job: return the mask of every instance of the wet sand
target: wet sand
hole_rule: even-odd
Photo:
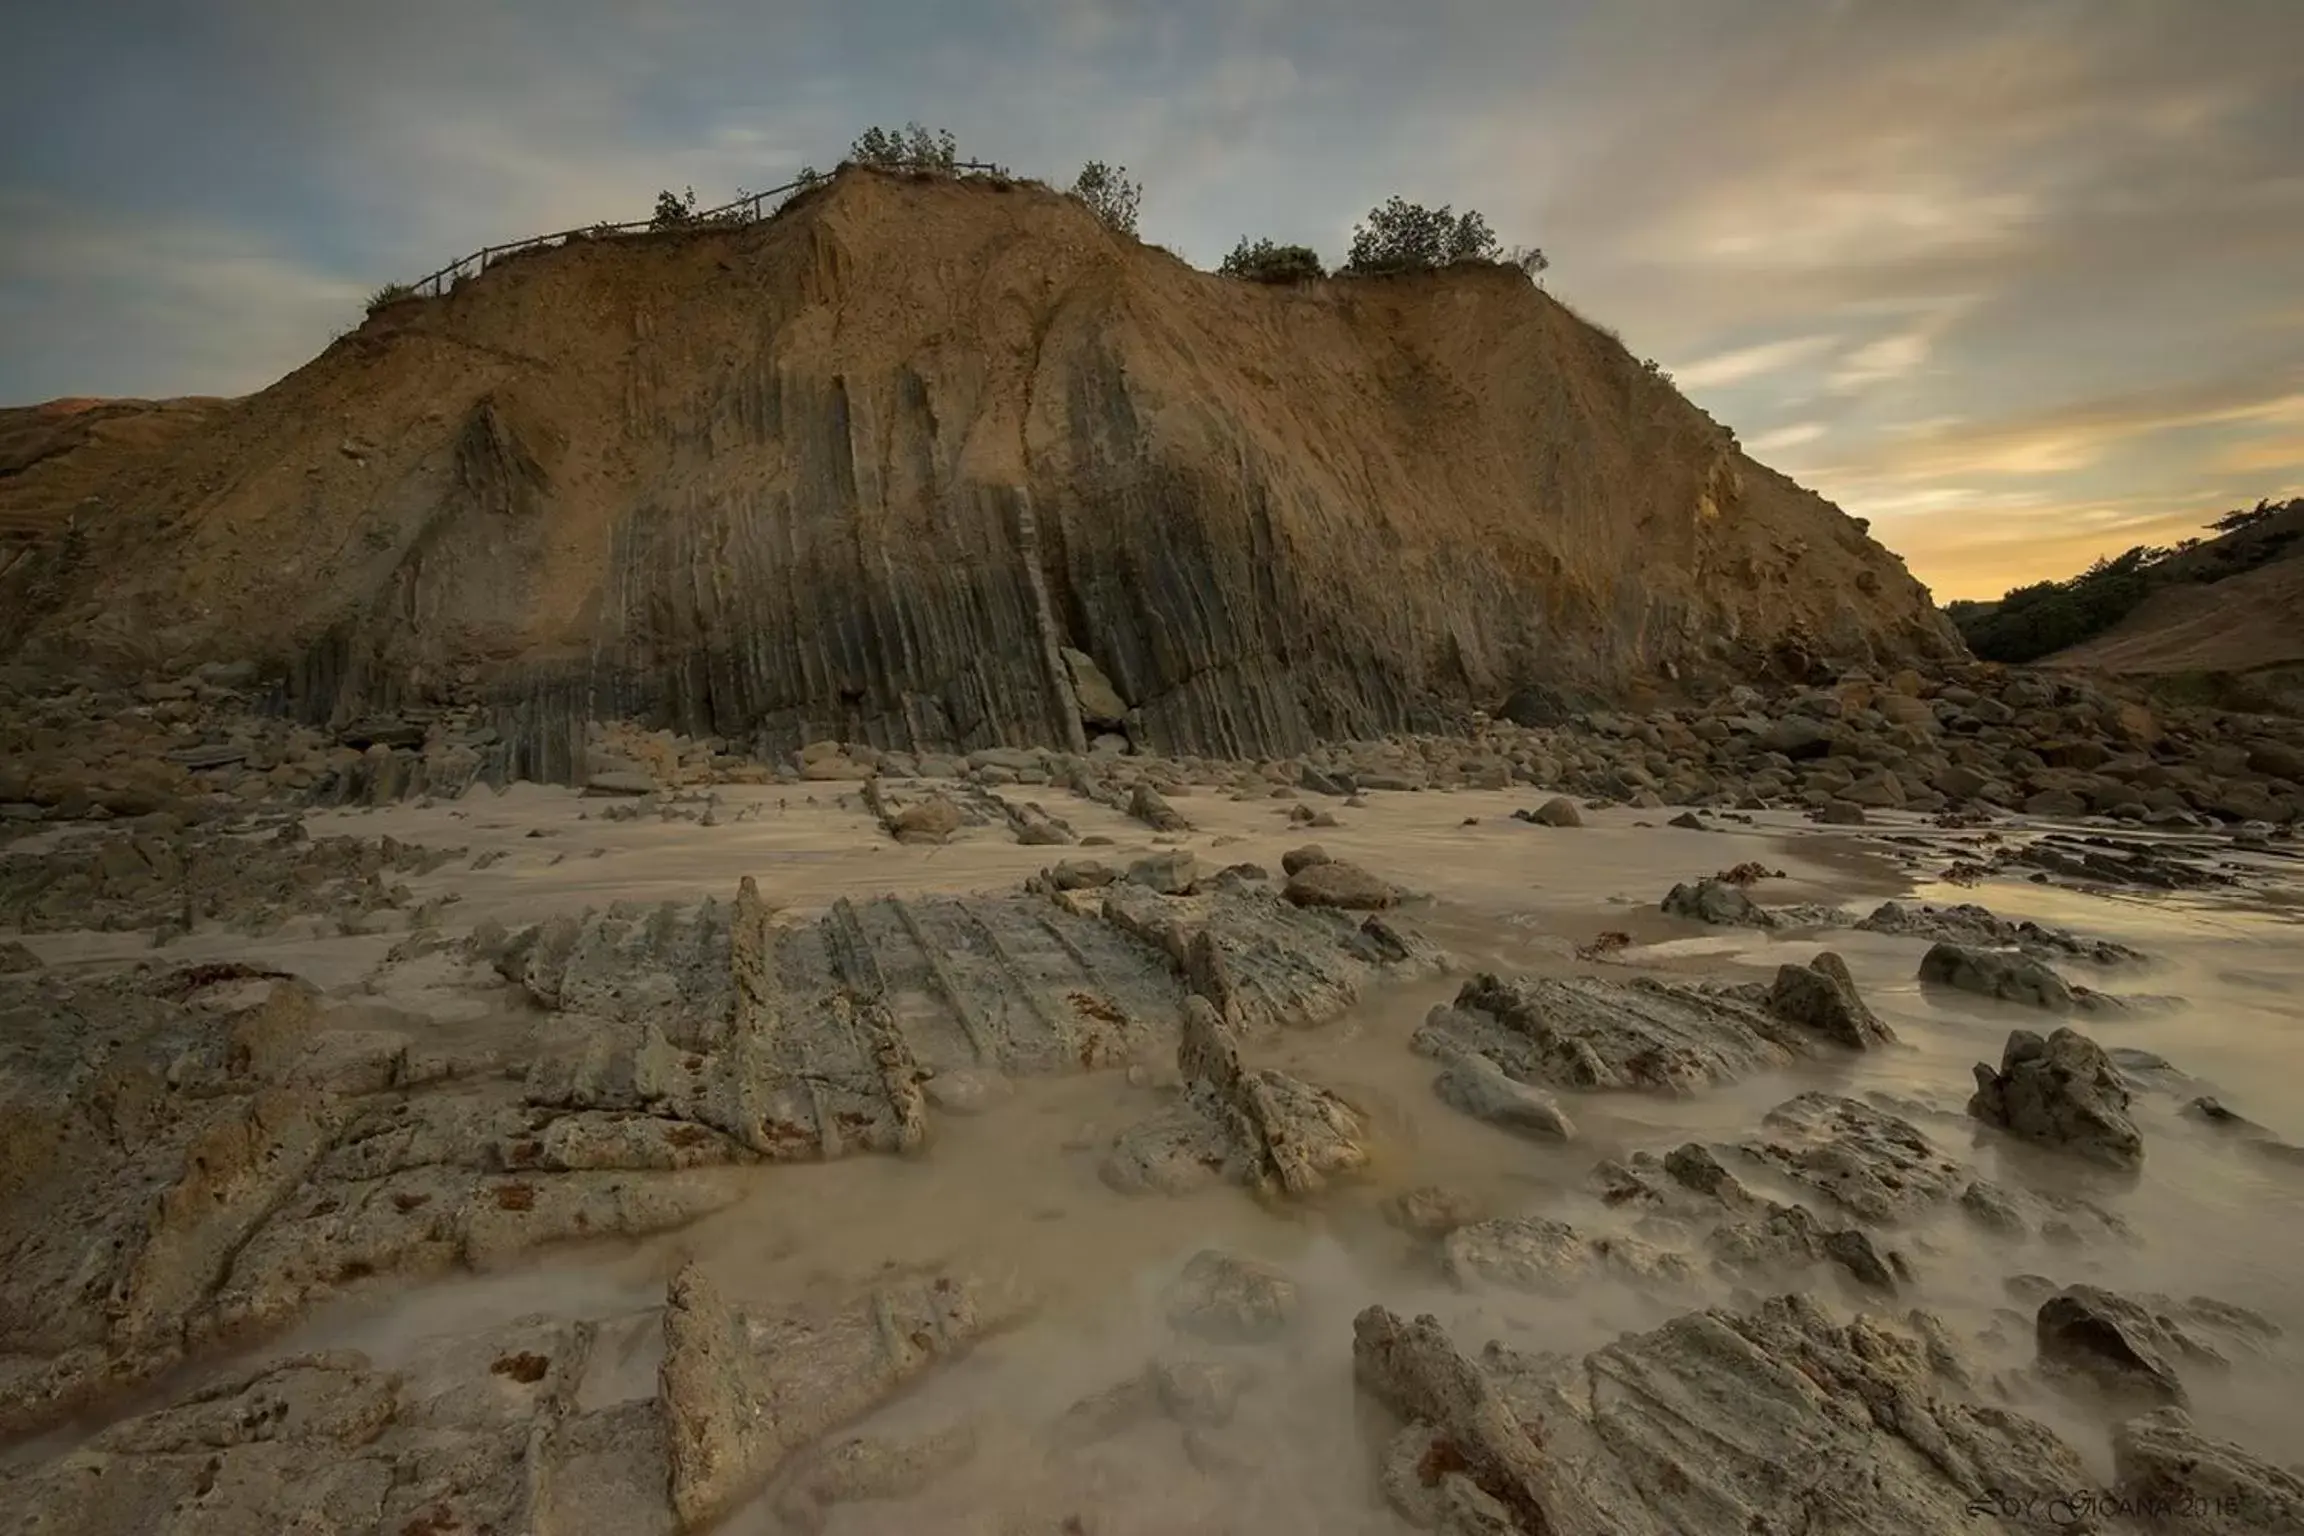
[[[527,786],[439,807],[307,815],[308,829],[502,854],[485,870],[459,863],[407,881],[419,899],[455,893],[442,927],[522,923],[620,900],[725,899],[745,875],[792,921],[845,896],[1005,890],[1058,858],[1127,859],[1184,846],[1210,868],[1248,860],[1277,871],[1281,852],[1311,841],[1420,894],[1399,916],[1457,958],[1450,977],[1378,990],[1336,1022],[1256,1044],[1246,1055],[1330,1087],[1373,1120],[1375,1161],[1367,1179],[1283,1210],[1226,1187],[1178,1198],[1121,1196],[1097,1172],[1111,1133],[1158,1110],[1160,1094],[1118,1072],[1019,1083],[1013,1098],[980,1116],[937,1115],[923,1154],[737,1170],[745,1198],[697,1225],[642,1243],[561,1250],[520,1272],[421,1287],[381,1282],[307,1319],[263,1354],[352,1346],[391,1366],[431,1339],[527,1314],[637,1320],[606,1329],[583,1389],[587,1407],[650,1395],[659,1343],[648,1314],[683,1259],[699,1260],[732,1301],[765,1307],[847,1294],[885,1274],[928,1269],[1014,1276],[1044,1298],[1036,1320],[923,1383],[861,1428],[908,1432],[975,1424],[978,1454],[920,1497],[833,1506],[833,1533],[1049,1527],[1078,1512],[1092,1531],[1402,1531],[1372,1484],[1382,1426],[1350,1383],[1351,1316],[1370,1302],[1439,1315],[1459,1341],[1574,1353],[1685,1310],[1602,1284],[1562,1300],[1457,1289],[1381,1211],[1387,1197],[1423,1184],[1458,1190],[1490,1216],[1544,1215],[1604,1232],[1624,1223],[1584,1191],[1594,1163],[1639,1150],[1749,1137],[1769,1108],[1806,1089],[1883,1096],[1948,1152],[2005,1186],[2095,1199],[2127,1221],[2135,1241],[2082,1247],[1987,1236],[1952,1217],[1893,1235],[1918,1272],[1890,1310],[1921,1307],[2006,1346],[1981,1364],[2011,1370],[2031,1361],[2031,1305],[2008,1294],[2011,1275],[2217,1299],[2259,1311],[2287,1331],[2272,1357],[2187,1376],[2201,1426],[2281,1463],[2303,1462],[2304,1168],[2257,1156],[2178,1109],[2208,1093],[2287,1138],[2304,1137],[2304,949],[2284,889],[2134,900],[2020,882],[1915,887],[1877,840],[1892,824],[1853,835],[1773,813],[1704,833],[1663,827],[1670,812],[1602,810],[1574,830],[1511,821],[1526,792],[1375,794],[1328,830],[1289,826],[1288,803],[1177,796],[1193,834],[1158,838],[1115,812],[1050,791],[1048,807],[1110,846],[1028,849],[985,827],[933,848],[892,844],[841,785],[721,790],[718,825],[603,818],[607,802]],[[1508,1135],[1444,1106],[1407,1038],[1470,970],[1754,980],[1831,948],[1901,1043],[1688,1096],[1558,1094],[1579,1136],[1555,1146]],[[2078,1021],[2100,1044],[2158,1052],[2195,1081],[2135,1098],[2148,1153],[2140,1176],[2122,1179],[1982,1128],[1964,1114],[1974,1062],[1997,1063],[2009,1030],[2060,1023],[2034,1011],[1925,988],[1914,978],[1926,940],[1855,932],[1803,936],[1698,927],[1655,910],[1670,885],[1750,860],[1785,871],[1754,893],[1770,905],[1817,901],[1864,911],[1888,896],[1972,903],[2139,947],[2152,964],[2114,974],[2063,968],[2093,986],[2183,998],[2168,1012]],[[1129,1428],[1052,1471],[1040,1433],[1067,1405],[1137,1373],[1158,1347],[1163,1286],[1204,1247],[1278,1263],[1303,1290],[1302,1316],[1283,1347],[1254,1357],[1270,1381],[1219,1438],[1241,1461],[1229,1471],[1164,1420]],[[463,1037],[525,1026],[496,998],[423,966],[376,969],[400,933],[194,934],[167,947],[169,963],[231,957],[304,973],[349,1009],[387,1009]],[[96,966],[157,958],[142,935],[65,934],[26,940],[51,964]],[[2042,1396],[2023,1401],[2110,1474],[2103,1413]],[[1635,941],[1603,963],[1577,959],[1575,948],[1612,929]],[[1810,1275],[1841,1311],[1883,1302]],[[726,1528],[763,1534],[780,1528],[764,1501]]]

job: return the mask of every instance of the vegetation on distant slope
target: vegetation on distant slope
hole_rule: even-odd
[[[2064,581],[2044,581],[2009,590],[1998,602],[1954,601],[1944,611],[1979,658],[2008,663],[2030,662],[2082,643],[2115,627],[2156,590],[2181,582],[2208,584],[2247,572],[2278,558],[2304,534],[2304,497],[2280,505],[2261,500],[2255,507],[2227,513],[2207,525],[2222,535],[2214,540],[2187,539],[2172,547],[2136,546],[2115,557],[2100,558],[2085,571]]]

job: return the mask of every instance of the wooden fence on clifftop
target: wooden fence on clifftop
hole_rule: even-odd
[[[651,219],[621,223],[601,223],[483,247],[410,284],[405,291],[411,296],[440,297],[460,279],[484,271],[493,262],[519,252],[559,245],[572,240],[596,239],[680,229],[743,226],[772,216],[777,209],[766,202],[828,182],[838,171],[804,175],[780,186],[745,194],[719,207],[689,213],[675,223]],[[948,164],[887,166],[882,169],[911,174],[1007,173],[1004,167],[988,163],[955,161]]]

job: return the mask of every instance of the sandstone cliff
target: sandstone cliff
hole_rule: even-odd
[[[565,771],[570,720],[619,713],[773,749],[828,735],[919,749],[1075,741],[1115,712],[1143,745],[1237,755],[1435,724],[1533,683],[1611,694],[1656,678],[1748,675],[1801,654],[1888,665],[1960,649],[1902,563],[1830,505],[1742,455],[1730,436],[1596,329],[1505,268],[1273,289],[1216,277],[1105,230],[1078,203],[1033,187],[911,180],[852,169],[765,225],[581,242],[504,261],[443,299],[396,303],[271,389],[210,411],[193,431],[114,446],[100,476],[75,455],[78,527],[0,577],[0,655],[30,666],[247,658],[278,670],[287,702],[317,723],[450,698],[498,703],[529,772]],[[43,493],[39,464],[0,481],[0,510]]]

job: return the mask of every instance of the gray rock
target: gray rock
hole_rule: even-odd
[[[1194,1256],[1168,1291],[1165,1308],[1170,1325],[1200,1338],[1228,1344],[1269,1342],[1287,1331],[1298,1308],[1297,1286],[1284,1272],[1270,1265],[1214,1250],[1203,1250]]]
[[[1583,823],[1582,815],[1574,803],[1565,797],[1555,796],[1531,811],[1523,810],[1514,812],[1514,817],[1537,825],[1564,828],[1582,827]]]
[[[1192,892],[1198,873],[1197,859],[1186,849],[1141,858],[1131,864],[1125,877],[1128,881],[1165,896],[1183,896]]]
[[[1665,914],[1721,926],[1743,926],[1766,929],[1779,926],[1777,915],[1753,901],[1742,888],[1715,878],[1707,878],[1692,884],[1676,884],[1661,902],[1661,909]]]
[[[984,1113],[1013,1098],[1014,1086],[1010,1079],[1000,1073],[963,1067],[942,1070],[927,1078],[922,1085],[924,1095],[931,1105],[950,1114],[971,1116]]]
[[[1284,893],[1287,899],[1298,906],[1370,911],[1396,906],[1400,895],[1389,883],[1358,866],[1342,861],[1331,859],[1304,865],[1290,874]]]
[[[1552,1141],[1570,1140],[1575,1134],[1573,1125],[1550,1096],[1510,1078],[1492,1060],[1476,1052],[1462,1052],[1451,1058],[1433,1088],[1440,1099],[1462,1112],[1515,1133]]]
[[[1622,1234],[1593,1236],[1558,1221],[1539,1218],[1482,1221],[1454,1229],[1442,1241],[1442,1263],[1452,1282],[1467,1288],[1491,1286],[1533,1294],[1568,1295],[1593,1278],[1636,1288],[1671,1292],[1693,1284],[1696,1272],[1686,1258],[1641,1239]]]
[[[1974,948],[1940,940],[1924,955],[1918,974],[1922,981],[2059,1014],[2073,1013],[2082,1007],[2071,985],[2044,963],[2024,954]]]
[[[1140,782],[1133,790],[1128,803],[1128,814],[1156,831],[1171,833],[1189,832],[1191,824],[1148,784]]]
[[[2011,922],[1976,904],[1962,904],[1946,907],[1891,901],[1884,903],[1856,925],[1862,931],[1921,937],[1979,950],[2018,949],[2035,960],[2079,959],[2105,965],[2139,962],[2145,957],[2134,949],[2110,941],[2087,939],[2028,921]]]
[[[2044,1039],[2029,1031],[2011,1031],[1998,1072],[1980,1062],[1975,1069],[1977,1088],[1968,1105],[1970,1115],[2026,1140],[2069,1151],[2114,1168],[2133,1169],[2143,1161],[2143,1141],[2129,1114],[2130,1093],[2116,1066],[2095,1042],[2067,1027]]]
[[[1807,966],[1781,965],[1769,993],[1769,1006],[1775,1014],[1828,1041],[1859,1051],[1896,1040],[1893,1031],[1868,1008],[1842,958],[1829,950],[1816,956]]]
[[[642,797],[657,794],[659,787],[655,780],[646,773],[635,770],[612,770],[591,775],[586,782],[584,793],[587,797]]]
[[[1824,757],[1831,751],[1832,731],[1820,721],[1804,716],[1789,716],[1774,723],[1762,734],[1761,743],[1766,750],[1780,753],[1796,762]]]
[[[1281,860],[1283,872],[1292,877],[1310,866],[1331,862],[1330,857],[1323,848],[1315,844],[1302,846],[1283,853]]]
[[[43,964],[36,954],[20,941],[11,940],[0,943],[0,974],[20,974],[40,969]]]
[[[1076,703],[1083,721],[1092,726],[1119,726],[1126,721],[1129,708],[1100,666],[1084,652],[1066,647],[1061,653],[1070,676]]]
[[[1110,866],[1095,860],[1065,860],[1046,871],[1044,877],[1052,890],[1065,891],[1102,888],[1113,883],[1120,876]]]
[[[2157,1314],[2137,1301],[2090,1285],[2075,1285],[2042,1302],[2036,1317],[2036,1342],[2041,1363],[2058,1370],[2084,1376],[2110,1395],[2181,1405],[2189,1400],[2177,1368],[2179,1359],[2216,1367],[2225,1365],[2223,1357],[2190,1338],[2173,1318]]]
[[[1427,1185],[1405,1191],[1386,1201],[1383,1208],[1385,1219],[1392,1225],[1418,1238],[1437,1239],[1456,1229],[1483,1219],[1479,1200],[1460,1191]]]

